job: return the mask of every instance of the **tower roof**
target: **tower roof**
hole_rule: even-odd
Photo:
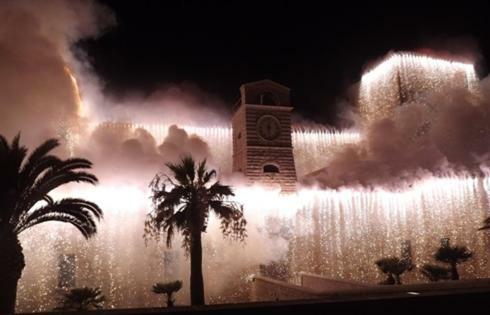
[[[291,89],[279,83],[269,79],[262,79],[264,80],[260,80],[251,82],[243,83],[240,88],[244,87],[260,85],[272,85],[278,88],[288,90],[288,91]]]
[[[242,84],[240,88],[241,95],[240,104],[250,104],[267,105],[284,106],[288,107],[291,106],[290,97],[290,89],[287,87],[278,83],[268,79],[263,79],[265,80],[261,80]]]

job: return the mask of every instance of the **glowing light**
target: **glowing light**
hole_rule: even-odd
[[[461,266],[462,277],[489,277],[490,257],[487,235],[475,231],[489,213],[490,171],[484,170],[485,176],[479,178],[464,174],[425,178],[406,190],[395,191],[381,187],[373,189],[346,187],[337,190],[301,189],[296,193],[284,195],[278,189],[255,186],[236,186],[234,200],[244,205],[249,237],[245,245],[230,244],[222,241],[219,222],[212,218],[203,242],[205,250],[204,269],[208,293],[213,301],[226,302],[220,282],[231,283],[236,280],[236,287],[246,292],[245,284],[235,275],[244,269],[250,275],[258,264],[280,258],[287,251],[293,276],[300,271],[320,273],[328,277],[348,279],[374,283],[380,280],[374,261],[383,256],[400,255],[401,243],[410,239],[414,263],[418,265],[431,261],[433,253],[442,237],[450,237],[452,242],[466,245],[478,254],[478,259],[471,260]],[[142,236],[145,216],[150,207],[147,186],[131,183],[102,182],[98,187],[68,187],[52,196],[60,198],[66,195],[79,196],[98,203],[106,212],[97,235],[87,243],[71,226],[49,223],[25,232],[21,237],[27,264],[18,288],[18,311],[47,311],[54,307],[58,275],[55,271],[59,254],[75,253],[77,261],[77,286],[100,286],[108,299],[108,307],[158,307],[162,302],[150,290],[152,284],[164,278],[164,244],[145,244]],[[390,114],[393,108],[414,95],[415,91],[440,88],[448,77],[454,79],[456,85],[474,89],[476,78],[472,65],[410,54],[395,54],[364,75],[361,82],[361,113],[369,120]],[[317,127],[313,128],[294,128],[291,134],[297,172],[300,176],[325,166],[333,155],[343,147],[361,141],[363,137],[355,130],[340,131]],[[221,172],[230,172],[232,157],[232,131],[230,126],[198,126],[178,125],[190,134],[195,134],[207,141],[215,163]],[[159,144],[168,134],[169,124],[118,123],[108,122],[101,125],[110,128],[123,128],[131,131],[142,128],[150,132]],[[274,243],[266,233],[268,217],[280,218],[290,236],[288,242]],[[76,79],[69,68],[65,68],[72,81],[80,116],[83,116],[83,105]],[[180,257],[177,263],[183,266],[177,277],[188,280],[188,261]],[[414,271],[403,277],[406,282],[422,281],[420,273]],[[178,298],[189,294],[185,287]],[[100,125],[91,122],[92,130]],[[174,246],[180,248],[178,237]]]
[[[347,145],[358,143],[361,139],[359,132],[355,130],[338,130],[316,127],[314,128],[294,128],[292,134],[293,151],[295,159],[296,170],[299,177],[303,176],[326,166],[331,158],[340,150]]]
[[[471,91],[476,91],[477,79],[473,65],[454,61],[434,58],[428,56],[409,53],[392,53],[385,60],[364,74],[361,79],[359,102],[359,110],[364,119],[369,122],[382,118],[391,116],[395,107],[403,103],[418,100],[427,92],[440,90],[446,86],[467,88]]]
[[[78,82],[74,74],[68,66],[65,66],[64,68],[69,77],[71,81],[72,86],[76,104],[77,104],[77,115],[80,117],[84,117],[85,113],[84,104],[81,95]]]
[[[264,232],[268,227],[267,217],[280,217],[291,235],[289,242],[292,275],[300,271],[317,272],[329,277],[357,280],[374,283],[381,280],[374,261],[381,257],[400,254],[402,241],[411,240],[414,264],[420,265],[431,261],[433,253],[442,237],[449,237],[452,242],[466,245],[478,254],[478,259],[470,260],[461,266],[461,273],[464,278],[488,276],[490,257],[486,235],[476,231],[488,211],[489,177],[479,178],[463,174],[437,178],[429,177],[415,184],[407,190],[395,191],[380,187],[372,190],[351,187],[336,190],[300,189],[297,193],[284,195],[271,188],[236,186],[234,200],[244,204],[249,236],[246,245],[230,244],[222,239],[218,221],[212,219],[204,239],[205,255],[205,276],[212,284],[225,276],[214,272],[218,267],[224,274],[226,265],[236,272],[239,267],[250,272],[250,267],[286,253],[288,243],[274,243]],[[107,183],[96,187],[76,188],[56,192],[55,197],[61,197],[68,193],[92,200],[100,204],[105,210],[105,219],[101,222],[98,234],[88,243],[71,227],[54,223],[40,226],[23,234],[22,241],[27,262],[19,288],[19,303],[21,311],[47,310],[53,307],[53,296],[58,276],[54,271],[59,253],[77,253],[77,285],[101,286],[110,302],[110,307],[132,307],[157,306],[161,302],[148,289],[156,279],[163,277],[163,244],[145,247],[142,235],[144,218],[149,208],[148,188],[126,183],[115,184]],[[419,272],[412,272],[403,277],[406,282],[424,281]],[[182,267],[180,278],[188,279],[188,267]],[[211,287],[216,299],[223,293],[218,288]],[[227,271],[231,278],[225,278],[227,283],[232,282],[232,271]],[[181,266],[187,266],[188,262],[182,257]],[[179,239],[174,245],[179,249]],[[243,289],[243,284],[237,286]]]
[[[356,143],[361,140],[361,136],[359,132],[355,130],[337,130],[324,127],[313,127],[311,128],[293,128],[292,133],[292,142],[297,174],[300,177],[314,171],[325,167],[332,156],[347,145]],[[189,134],[195,134],[207,142],[209,146],[213,160],[221,172],[231,173],[232,151],[232,128],[229,126],[213,126],[205,127],[201,126],[177,125]],[[142,128],[148,131],[155,139],[157,143],[162,143],[168,133],[169,124],[154,124],[110,122],[106,122],[101,124],[92,123],[90,126],[91,131],[100,126],[117,129],[126,129],[132,131]]]
[[[449,237],[454,242],[466,245],[480,254],[480,259],[471,262],[463,268],[467,277],[485,277],[488,272],[488,250],[485,250],[486,236],[474,231],[488,212],[488,191],[483,184],[488,179],[459,175],[437,178],[426,178],[407,190],[393,191],[381,188],[370,190],[359,188],[345,188],[338,190],[303,190],[298,193],[303,202],[303,206],[298,212],[295,220],[294,259],[294,269],[320,273],[331,277],[374,282],[380,280],[374,261],[378,258],[400,254],[402,241],[411,240],[413,257],[418,265],[429,262],[442,237]],[[419,272],[407,274],[406,281],[425,281]]]

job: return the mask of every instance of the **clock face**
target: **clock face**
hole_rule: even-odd
[[[273,140],[277,139],[280,135],[280,124],[279,120],[275,117],[271,115],[265,115],[261,117],[260,117],[257,123],[257,129],[259,136],[266,140]]]

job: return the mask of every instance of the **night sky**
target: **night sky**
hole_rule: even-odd
[[[241,83],[268,78],[291,87],[294,107],[305,117],[323,123],[335,124],[338,103],[347,97],[350,86],[359,81],[362,70],[369,62],[381,57],[391,50],[411,50],[432,49],[447,55],[456,54],[464,59],[475,60],[480,77],[487,76],[486,60],[490,60],[490,5],[483,3],[450,4],[409,1],[386,3],[367,1],[370,5],[357,2],[341,1],[334,4],[324,1],[202,1],[177,0],[155,1],[102,1],[114,11],[118,24],[99,38],[78,43],[85,50],[96,72],[106,83],[106,92],[117,97],[135,91],[149,93],[166,84],[194,83],[205,91],[222,99],[231,108],[239,94],[238,89]]]

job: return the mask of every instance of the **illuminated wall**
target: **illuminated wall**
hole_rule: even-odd
[[[371,122],[392,115],[394,108],[404,103],[421,100],[429,92],[440,91],[446,87],[458,87],[472,90],[476,89],[477,79],[473,65],[464,63],[441,59],[410,53],[391,53],[379,64],[363,74],[360,85],[359,98],[359,111],[365,122]]]

